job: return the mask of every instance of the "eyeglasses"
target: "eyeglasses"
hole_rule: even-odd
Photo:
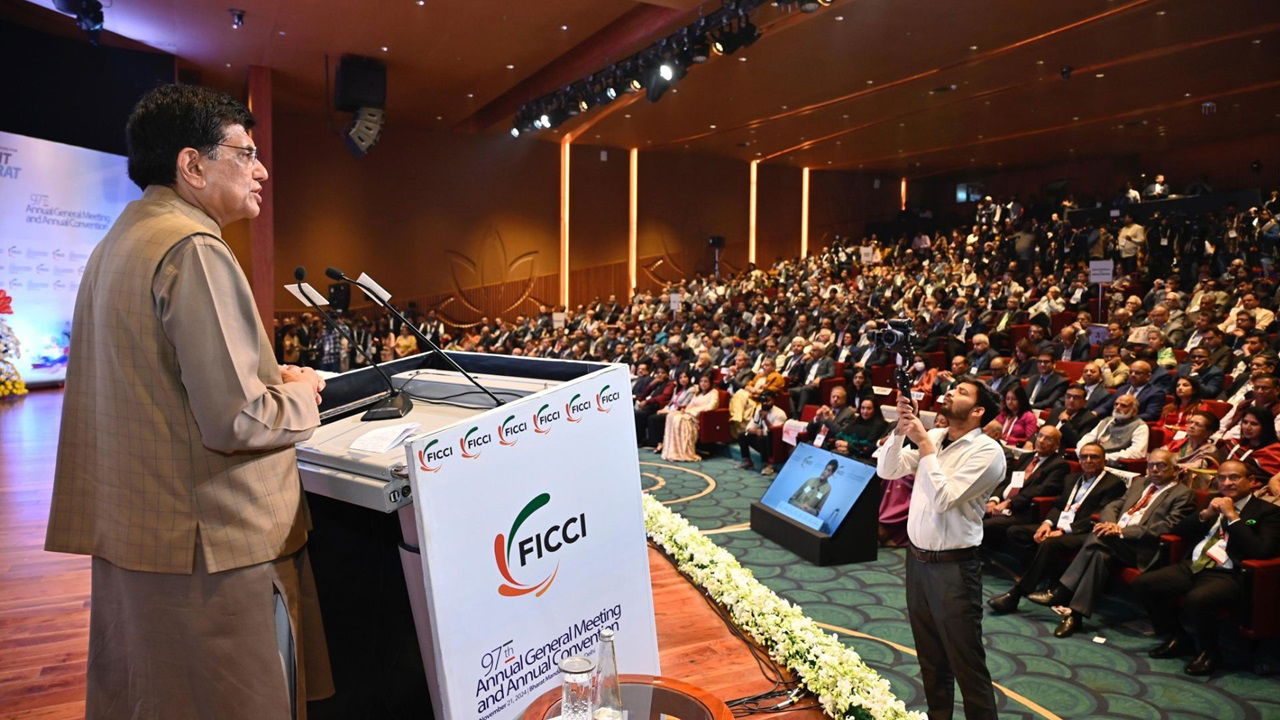
[[[1099,461],[1103,460],[1103,455],[1087,454],[1082,454],[1078,456],[1080,460],[1086,460]]]
[[[258,159],[258,148],[255,146],[239,146],[223,143],[214,143],[218,146],[236,149],[242,151],[242,157],[245,157],[249,161],[250,165]]]

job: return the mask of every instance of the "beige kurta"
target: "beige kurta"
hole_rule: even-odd
[[[274,650],[276,638],[252,633],[224,637],[218,624],[192,622],[168,631],[175,661],[158,667],[145,649],[165,616],[147,609],[159,585],[173,598],[174,612],[199,617],[206,595],[174,592],[173,587],[255,588],[218,597],[218,603],[262,617],[274,587],[288,598],[295,631],[318,626],[295,611],[305,605],[294,572],[277,581],[273,561],[292,557],[303,563],[308,518],[292,445],[309,437],[320,420],[313,393],[306,383],[283,383],[270,340],[258,315],[247,280],[213,220],[167,187],[153,186],[127,207],[88,260],[76,302],[46,550],[94,555],[94,602],[112,605],[112,614],[95,607],[91,621],[90,676],[118,678],[124,685],[97,684],[91,688],[90,708],[168,696],[167,681],[192,683],[193,671],[215,667],[232,680],[220,690],[247,707],[260,707],[250,677],[264,669],[236,659]],[[111,635],[101,623],[120,623],[126,615],[141,624],[107,648],[102,642]],[[168,717],[162,709],[133,717]],[[246,637],[255,637],[259,647],[241,647]],[[322,637],[308,649],[324,651]]]

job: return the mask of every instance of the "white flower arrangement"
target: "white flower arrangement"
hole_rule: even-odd
[[[727,551],[714,543],[680,515],[668,509],[646,493],[643,500],[647,533],[674,561],[678,569],[703,589],[727,611],[737,627],[748,634],[778,662],[795,674],[802,686],[814,694],[827,716],[837,719],[880,720],[924,720],[925,714],[907,710],[904,703],[894,695],[888,682],[864,663],[856,651],[843,645],[835,634],[825,633],[794,604],[780,597],[760,582]]]

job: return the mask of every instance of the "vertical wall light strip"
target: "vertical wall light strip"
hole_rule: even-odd
[[[560,253],[559,257],[560,291],[560,304],[569,310],[569,285],[570,215],[570,155],[571,139],[567,137],[561,141],[560,175],[561,184],[560,191]]]
[[[800,258],[807,258],[808,242],[809,218],[810,176],[810,169],[806,166],[802,171],[801,216],[800,243]]]
[[[638,245],[638,148],[631,148],[629,152],[629,208],[628,231],[628,261],[629,295],[634,298],[637,285]]]
[[[756,260],[757,232],[758,166],[761,160],[751,160],[749,167],[749,207],[748,230],[748,262],[754,264]]]
[[[900,195],[901,205],[900,209],[905,211],[907,208],[907,178],[902,176],[900,186]]]

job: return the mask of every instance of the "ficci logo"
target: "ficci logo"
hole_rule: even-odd
[[[533,418],[534,431],[539,434],[549,434],[553,422],[560,419],[561,415],[559,411],[549,410],[550,404],[545,404],[538,409]]]
[[[459,441],[462,457],[469,459],[475,459],[480,457],[481,451],[481,446],[492,443],[492,435],[487,433],[485,434],[479,434],[479,426],[473,426]]]
[[[580,414],[590,409],[591,405],[590,401],[580,401],[581,395],[575,393],[566,405],[566,416],[569,421],[576,423],[581,422],[582,418]]]
[[[516,516],[508,534],[497,533],[494,540],[495,563],[503,580],[498,589],[500,596],[515,597],[533,593],[538,598],[548,590],[558,573],[559,560],[542,579],[534,583],[525,583],[515,579],[512,569],[523,570],[531,563],[535,563],[562,550],[566,547],[586,538],[587,532],[585,513],[570,517],[560,523],[553,524],[516,541],[517,534],[526,521],[536,512],[551,502],[550,493],[541,493],[529,501]],[[513,564],[513,547],[517,558]]]
[[[428,463],[434,462],[438,462],[453,455],[451,446],[444,446],[437,450],[432,449],[439,443],[439,439],[434,439],[417,453],[421,470],[428,472],[438,472],[440,468],[439,463],[433,466]]]
[[[517,435],[528,430],[528,423],[522,422],[515,422],[516,416],[512,415],[506,418],[498,427],[498,435],[500,445],[507,446],[514,446],[518,440]]]
[[[616,391],[610,392],[610,385],[604,385],[596,395],[595,402],[597,411],[607,413],[611,411],[611,408],[607,406],[620,398],[620,393]]]

